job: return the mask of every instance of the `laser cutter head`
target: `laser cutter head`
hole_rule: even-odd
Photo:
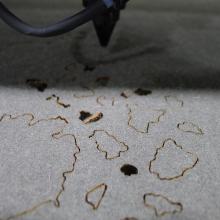
[[[96,32],[101,46],[106,47],[108,44],[110,40],[115,27],[117,23],[120,18],[120,11],[126,7],[126,3],[130,0],[103,0],[109,2],[107,1],[113,2],[113,6],[110,7],[109,10],[102,13],[94,17],[93,21]],[[86,8],[87,7],[91,4],[92,4],[97,0],[83,0],[83,4]]]

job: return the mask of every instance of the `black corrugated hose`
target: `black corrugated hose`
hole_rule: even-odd
[[[6,8],[2,2],[0,2],[0,18],[11,27],[19,32],[23,33],[24,34],[39,37],[50,37],[60,35],[68,32],[73,30],[81,25],[86,23],[93,19],[93,18],[106,10],[108,10],[109,5],[106,4],[106,1],[109,3],[111,0],[98,0],[92,4],[87,7],[87,8],[76,14],[70,17],[68,17],[54,24],[44,27],[34,27],[26,23],[16,16],[10,11]]]

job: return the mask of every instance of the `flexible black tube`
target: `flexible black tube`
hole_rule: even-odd
[[[104,4],[102,0],[98,0],[98,1],[88,7],[75,15],[64,19],[54,24],[50,25],[46,27],[34,27],[26,23],[16,16],[6,8],[2,2],[0,2],[0,18],[11,27],[21,33],[28,35],[40,37],[50,37],[60,35],[73,30],[74,29],[87,22],[94,18],[97,14],[102,13],[107,9],[106,5]]]

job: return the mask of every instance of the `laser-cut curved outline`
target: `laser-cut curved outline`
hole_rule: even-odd
[[[101,101],[102,99],[105,100],[107,99],[106,96],[98,96],[96,99],[97,104],[99,104],[101,106],[105,106]],[[111,101],[111,105],[114,106],[115,102],[115,97],[112,97]]]
[[[171,105],[168,100],[168,99],[172,99],[176,100],[176,102],[180,103],[180,106],[181,108],[184,107],[184,101],[183,101],[179,99],[175,96],[169,95],[165,96],[164,97],[164,98],[167,104],[171,106]]]
[[[41,122],[43,122],[59,120],[64,122],[64,124],[61,129],[51,134],[52,138],[57,139],[57,140],[65,137],[69,136],[73,137],[74,141],[74,144],[77,149],[77,150],[73,155],[74,159],[72,164],[72,168],[69,170],[67,170],[62,173],[62,177],[63,179],[61,184],[61,188],[56,195],[55,200],[54,199],[50,199],[43,201],[32,207],[23,211],[17,213],[17,214],[10,216],[5,220],[8,220],[15,219],[22,216],[30,214],[37,210],[39,208],[47,204],[53,203],[56,208],[60,207],[60,197],[65,190],[65,184],[67,179],[67,175],[73,173],[75,169],[75,165],[77,161],[77,156],[80,152],[80,148],[77,142],[77,140],[74,134],[67,134],[63,133],[64,131],[65,126],[69,123],[67,119],[59,115],[58,116],[45,119],[40,119],[35,121],[35,116],[31,113],[24,113],[24,114],[13,116],[10,114],[3,114],[0,118],[0,123],[5,119],[11,120],[15,120],[24,117],[28,117],[27,124],[30,128],[31,127]]]
[[[106,97],[104,96],[100,96],[96,98],[97,105],[98,103],[100,106],[104,106],[105,105],[101,102],[101,98],[102,99],[106,100]]]
[[[38,209],[39,208],[43,206],[48,204],[48,205],[52,203],[54,201],[52,200],[48,200],[44,201],[36,205],[31,208],[20,212],[14,215],[7,218],[6,219],[6,220],[10,220],[18,218],[32,213]]]
[[[177,144],[177,143],[174,139],[170,138],[169,138],[164,141],[163,142],[162,146],[161,146],[158,148],[156,148],[156,153],[155,151],[154,157],[149,163],[149,172],[154,175],[156,175],[158,179],[167,181],[171,181],[174,180],[179,179],[179,178],[184,176],[186,172],[192,169],[196,166],[199,161],[199,160],[198,156],[194,153],[187,151],[184,150],[182,146]],[[165,144],[169,141],[173,142],[173,143],[176,147],[181,149],[184,152],[191,155],[193,157],[193,161],[192,165],[189,166],[184,168],[179,175],[174,176],[170,177],[161,177],[160,173],[152,170],[152,166],[155,161],[157,160],[157,156],[158,156],[160,150],[162,150],[165,146]]]
[[[85,202],[91,206],[92,206],[93,210],[97,210],[99,207],[106,193],[108,187],[105,183],[101,183],[103,184],[100,184],[95,187],[86,193],[85,200]],[[104,187],[103,193],[102,194],[100,198],[97,203],[97,204],[92,203],[94,202],[89,201],[89,195],[94,192],[100,188],[101,188]]]
[[[85,89],[92,94],[88,95],[80,95],[82,96],[75,94],[73,95],[75,98],[80,99],[92,97],[96,96],[95,95],[95,91],[93,89],[86,86],[83,86],[82,84],[81,88]]]
[[[154,110],[152,111],[161,112],[161,113],[157,118],[157,119],[153,121],[148,121],[146,127],[145,126],[144,130],[141,130],[137,128],[133,125],[132,124],[133,117],[132,115],[132,111],[131,107],[128,104],[126,105],[128,109],[128,123],[127,121],[128,126],[134,130],[139,133],[145,134],[149,133],[149,132],[151,125],[153,125],[158,124],[163,116],[165,116],[165,115],[167,111],[163,109]]]
[[[51,121],[56,120],[60,120],[64,122],[66,123],[64,124],[68,124],[69,123],[67,119],[59,115],[58,116],[45,119],[41,119],[34,121],[35,118],[33,114],[31,113],[24,113],[24,114],[13,116],[10,114],[3,114],[0,118],[0,122],[1,122],[6,118],[10,120],[15,120],[19,118],[25,117],[29,117],[29,120],[26,122],[28,122],[28,126],[30,126],[30,127],[35,125],[41,122]]]
[[[66,104],[61,101],[60,102],[60,97],[55,95],[53,95],[51,96],[46,98],[47,102],[48,101],[55,99],[57,104],[58,105],[64,108],[68,108],[72,106],[70,104]]]
[[[169,214],[173,215],[177,213],[179,213],[183,211],[183,207],[182,203],[178,202],[175,202],[170,199],[169,198],[165,196],[160,194],[150,193],[146,193],[146,195],[145,193],[143,197],[144,203],[144,205],[149,208],[154,210],[155,215],[158,217],[162,217]],[[148,197],[151,196],[157,198],[159,197],[165,200],[171,205],[178,207],[180,209],[177,209],[173,211],[164,211],[160,213],[157,208],[157,207],[146,202],[146,198]]]
[[[88,137],[90,138],[94,138],[95,140],[96,147],[100,152],[105,154],[105,159],[108,160],[112,160],[120,157],[122,152],[123,153],[124,153],[128,151],[129,150],[129,146],[125,143],[118,140],[118,138],[117,138],[113,135],[109,134],[107,131],[103,130],[94,130],[92,134]],[[98,132],[103,132],[108,136],[116,141],[119,145],[123,145],[125,148],[125,150],[123,150],[119,151],[117,155],[113,157],[108,157],[108,152],[100,148],[100,144],[98,142],[95,138],[95,134]]]
[[[177,129],[178,129],[183,132],[190,133],[192,133],[196,135],[204,135],[204,133],[202,129],[197,125],[191,122],[183,121],[185,122],[179,123],[177,125]],[[183,126],[187,124],[190,125],[198,130],[196,131],[198,132],[189,129],[185,129],[180,126]]]
[[[67,170],[62,173],[63,180],[61,184],[61,188],[59,192],[57,193],[56,198],[54,202],[54,204],[56,207],[60,207],[60,197],[65,190],[65,184],[67,179],[67,175],[72,173],[74,172],[76,163],[78,158],[77,159],[77,155],[81,152],[81,150],[79,146],[75,135],[73,134],[63,134],[62,130],[61,132],[56,133],[52,134],[52,137],[56,139],[61,139],[65,137],[72,137],[74,140],[74,144],[77,149],[77,150],[73,155],[74,160],[73,160],[71,169]]]

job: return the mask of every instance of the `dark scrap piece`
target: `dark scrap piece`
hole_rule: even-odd
[[[91,72],[95,70],[95,66],[87,65],[85,65],[84,70],[86,73],[87,71]]]
[[[125,90],[121,92],[120,96],[126,99],[130,98],[133,94],[133,91],[129,90]]]
[[[82,111],[81,110],[79,119],[85,123],[86,124],[99,121],[103,116],[103,113],[99,112],[92,114],[90,112]]]
[[[129,176],[138,174],[138,169],[134,166],[129,164],[125,164],[120,168],[122,169],[120,169],[123,174],[124,172],[124,175]]]
[[[83,121],[92,115],[90,112],[82,111],[81,110],[79,119],[82,121]]]
[[[27,83],[30,87],[35,88],[39,91],[42,92],[48,87],[47,83],[41,80],[37,79],[27,79],[26,81],[26,85]]]
[[[126,93],[124,92],[123,91],[120,95],[125,98],[128,99],[128,97]]]
[[[121,220],[139,220],[137,218],[131,217],[127,217],[123,219]]]
[[[134,93],[141,96],[146,96],[152,94],[152,91],[151,90],[141,89],[143,88],[139,88],[135,90]]]

